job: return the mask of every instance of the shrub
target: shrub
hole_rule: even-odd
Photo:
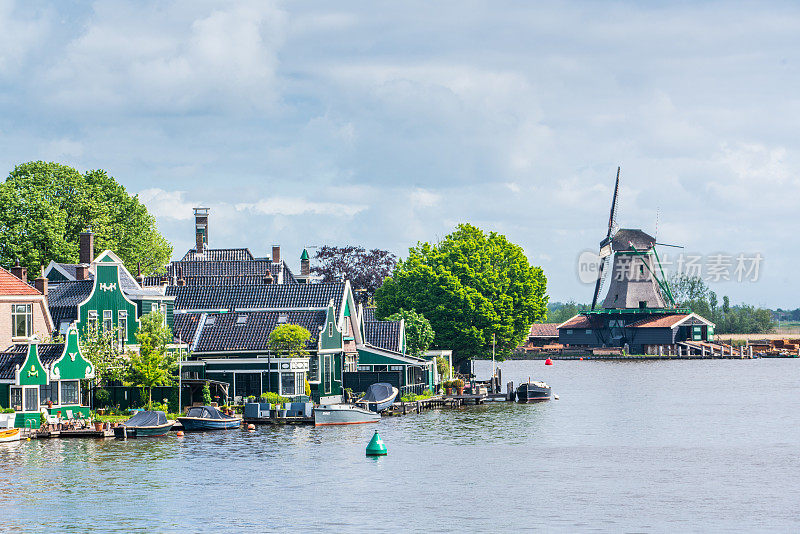
[[[260,398],[261,402],[273,404],[278,404],[282,403],[289,402],[288,398],[281,396],[276,393],[272,392],[263,392]]]
[[[109,404],[111,396],[109,391],[102,388],[97,390],[95,396],[98,402],[101,407],[105,407]]]
[[[12,408],[5,408],[1,410],[0,409],[0,413],[5,413],[3,414],[11,413],[15,413],[15,410]]]
[[[431,390],[426,389],[422,393],[418,395],[410,394],[405,395],[400,399],[404,402],[412,402],[429,398],[434,395]]]
[[[450,387],[461,388],[459,387],[464,387],[465,384],[463,380],[461,379],[454,379],[452,382],[452,386]]]
[[[212,401],[211,398],[210,391],[210,387],[208,383],[204,383],[202,390],[202,400],[203,404],[208,405],[210,405]]]

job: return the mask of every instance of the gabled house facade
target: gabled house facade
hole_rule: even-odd
[[[95,374],[93,366],[81,353],[77,328],[72,324],[66,333],[64,343],[52,344],[43,344],[33,341],[15,345],[0,353],[0,407],[14,409],[16,413],[15,427],[24,427],[39,428],[41,412],[64,418],[80,418],[89,416],[89,406],[82,403],[81,380],[94,378]]]

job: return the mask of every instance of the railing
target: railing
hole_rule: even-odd
[[[404,396],[408,394],[418,395],[422,393],[426,389],[427,385],[423,383],[414,384],[403,386],[401,386],[400,391],[398,396],[400,397]]]

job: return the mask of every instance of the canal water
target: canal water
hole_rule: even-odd
[[[92,532],[361,531],[493,532],[498,531],[624,532],[800,531],[800,453],[800,374],[796,360],[705,361],[637,362],[557,361],[549,368],[540,361],[503,362],[503,380],[545,379],[561,400],[524,406],[505,402],[384,419],[379,424],[317,429],[307,427],[259,428],[256,432],[234,431],[126,441],[43,440],[0,446],[0,531]],[[383,458],[365,458],[365,447],[377,427],[390,452]]]

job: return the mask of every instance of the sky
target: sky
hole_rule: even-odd
[[[691,257],[713,289],[737,302],[784,308],[800,307],[800,283],[793,273],[800,256],[800,171],[798,124],[800,108],[800,5],[787,2],[515,2],[511,1],[191,2],[0,2],[0,173],[32,160],[56,161],[82,170],[105,169],[148,207],[178,258],[194,244],[192,206],[210,206],[209,238],[211,248],[248,247],[257,255],[269,255],[275,242],[296,270],[303,247],[352,244],[387,249],[402,257],[419,241],[437,242],[464,221],[503,234],[523,248],[530,262],[545,269],[551,301],[590,301],[594,289],[577,275],[581,252],[596,250],[605,233],[617,165],[621,167],[618,225],[646,230],[661,242],[685,247],[660,249],[668,265]]]

